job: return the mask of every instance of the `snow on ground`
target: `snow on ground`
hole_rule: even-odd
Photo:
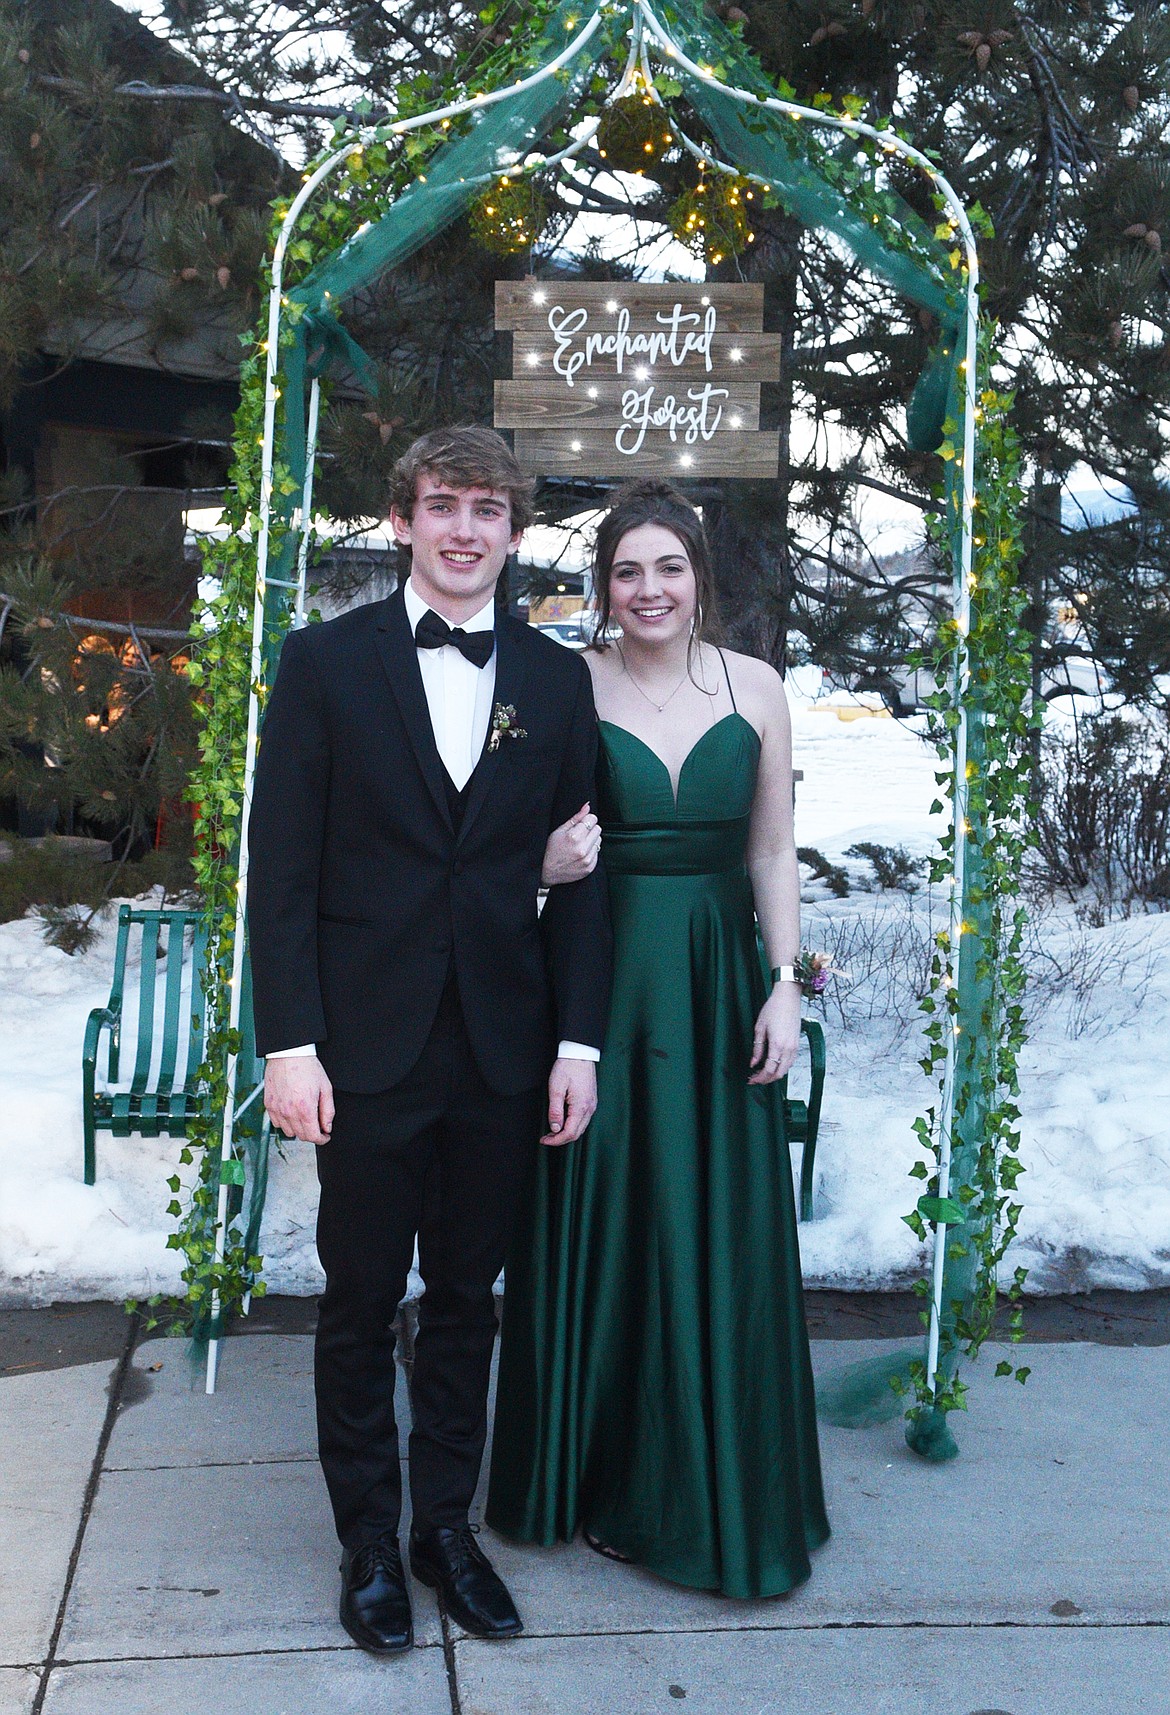
[[[1043,912],[1031,932],[1033,1036],[1023,1062],[1023,1218],[1020,1238],[1007,1263],[1029,1266],[1032,1290],[1170,1285],[1170,1060],[1165,1051],[1170,1012],[1170,913],[1089,929],[1055,906]],[[99,1135],[97,1184],[82,1184],[80,1054],[87,1014],[108,997],[115,936],[113,912],[92,950],[72,958],[46,945],[34,920],[0,925],[0,1303],[115,1297],[173,1288],[178,1278],[176,1255],[166,1250],[166,1178],[175,1165],[179,1142]],[[921,1187],[906,1176],[916,1152],[911,1125],[931,1096],[919,1066],[912,984],[925,956],[930,918],[945,902],[919,895],[856,891],[841,901],[810,885],[805,910],[805,945],[837,949],[855,979],[826,1010],[829,1070],[817,1165],[816,1218],[800,1230],[807,1284],[871,1289],[907,1283],[921,1272],[923,1254],[902,1219]],[[905,846],[916,855],[927,852],[939,829],[926,812],[935,793],[933,756],[911,728],[843,698],[796,697],[794,711],[798,840],[837,862],[858,839]],[[313,1244],[316,1180],[311,1146],[291,1142],[273,1163],[262,1244],[271,1291],[308,1294],[321,1285]],[[856,881],[872,874],[865,862],[843,860]]]

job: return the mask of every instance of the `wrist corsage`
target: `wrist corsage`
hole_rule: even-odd
[[[802,995],[811,998],[821,995],[832,980],[850,981],[850,973],[834,966],[828,954],[803,949],[792,966],[780,966],[771,971],[773,982],[794,981],[799,985]]]

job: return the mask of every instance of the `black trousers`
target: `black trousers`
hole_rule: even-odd
[[[336,1116],[330,1141],[315,1152],[321,1189],[316,1243],[326,1278],[316,1338],[315,1373],[320,1457],[341,1542],[348,1550],[398,1529],[401,1500],[400,1448],[395,1413],[394,1317],[405,1292],[417,1233],[420,1269],[425,1284],[414,1354],[409,1469],[414,1524],[420,1530],[466,1524],[482,1461],[495,1319],[492,1288],[502,1266],[513,1217],[538,1148],[542,1090],[504,1098],[491,1090],[475,1066],[453,980],[448,986],[422,1055],[411,1073],[391,1090],[374,1095],[335,1091]]]

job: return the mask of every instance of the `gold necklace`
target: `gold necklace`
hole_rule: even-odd
[[[659,712],[663,712],[665,708],[681,688],[682,684],[688,679],[690,670],[688,666],[678,683],[663,702],[659,703],[645,691],[629,668],[620,644],[616,648],[624,671],[639,694]]]
[[[628,666],[620,643],[615,645],[624,671],[636,689],[651,706],[661,713],[681,688],[690,676],[690,668],[689,664],[682,677],[664,701],[659,703],[646,692]],[[708,691],[705,685],[696,684],[696,688],[709,697],[716,695],[717,691]]]

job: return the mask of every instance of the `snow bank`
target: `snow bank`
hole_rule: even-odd
[[[1170,914],[1086,929],[1053,910],[1034,927],[1034,1034],[1024,1059],[1024,1222],[1008,1266],[1028,1265],[1032,1289],[1051,1292],[1107,1285],[1134,1288],[1170,1284]],[[98,1137],[98,1183],[82,1185],[80,1054],[87,1014],[108,997],[115,937],[112,911],[93,949],[72,958],[45,945],[36,921],[0,924],[0,1304],[111,1297],[174,1288],[177,1260],[167,1249],[166,1182],[181,1146],[176,1140]],[[807,1284],[861,1289],[905,1285],[922,1271],[921,1249],[901,1220],[920,1188],[906,1174],[916,1156],[911,1124],[931,1096],[920,1069],[911,988],[916,946],[928,932],[929,900],[867,892],[834,901],[811,887],[804,941],[818,947],[845,935],[879,953],[845,1002],[846,1019],[828,1008],[829,1076],[817,1165],[816,1218],[800,1230]],[[803,701],[794,708],[795,763],[806,775],[797,793],[798,839],[838,863],[849,845],[867,839],[926,852],[939,832],[926,813],[935,792],[933,756],[910,727],[838,699],[840,707]],[[313,1246],[316,1188],[312,1146],[293,1143],[273,1163],[262,1244],[271,1291],[314,1294],[322,1283]]]

